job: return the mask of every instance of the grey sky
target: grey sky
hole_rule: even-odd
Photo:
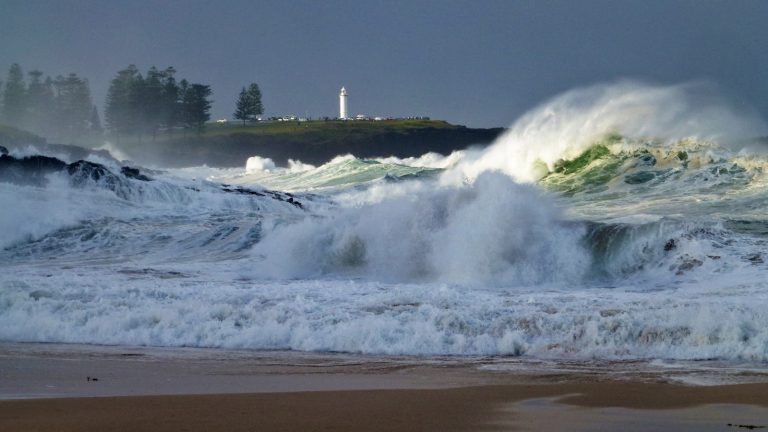
[[[0,78],[15,61],[27,71],[36,68],[53,75],[75,72],[90,79],[96,105],[102,110],[108,84],[116,71],[132,63],[144,71],[150,66],[175,66],[180,77],[212,85],[214,92],[213,118],[230,117],[239,87],[255,81],[261,86],[268,115],[336,116],[338,111],[338,90],[343,84],[349,91],[350,114],[387,115],[425,115],[471,126],[505,126],[536,103],[572,87],[629,77],[652,82],[674,83],[696,79],[711,79],[738,103],[753,106],[768,118],[768,1],[430,1],[138,1],[0,0]]]

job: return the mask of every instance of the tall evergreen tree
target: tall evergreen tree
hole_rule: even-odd
[[[251,121],[254,115],[251,113],[248,94],[244,86],[240,91],[238,98],[236,102],[236,110],[234,114],[234,118],[242,121],[244,125],[247,121]]]
[[[3,94],[3,108],[2,112],[4,121],[15,126],[21,126],[25,114],[26,90],[22,69],[19,64],[14,63],[9,70]]]
[[[162,113],[164,106],[164,102],[162,93],[163,89],[162,77],[160,71],[153,65],[147,72],[141,91],[140,98],[142,102],[141,116],[142,120],[142,127],[150,132],[154,139],[158,130],[162,123]]]
[[[30,80],[27,88],[26,97],[26,115],[25,128],[34,132],[44,135],[48,135],[53,132],[52,125],[52,120],[54,105],[54,94],[52,81],[49,76],[43,82],[42,78],[43,74],[39,69],[28,72]]]
[[[212,93],[210,86],[201,84],[189,84],[182,80],[185,90],[182,95],[182,114],[185,126],[197,128],[198,131],[202,131],[206,122],[210,119],[210,109],[213,102],[208,99]]]
[[[248,94],[250,98],[251,103],[251,107],[255,116],[263,114],[262,95],[259,86],[255,83],[251,83],[248,89]]]
[[[107,95],[105,114],[106,122],[109,129],[119,137],[122,134],[128,134],[137,132],[140,120],[138,113],[139,99],[135,93],[140,86],[137,82],[142,78],[139,72],[135,65],[129,65],[126,69],[119,71],[117,75],[110,83]]]
[[[178,124],[179,118],[179,105],[178,101],[179,95],[179,90],[174,76],[176,72],[173,67],[167,67],[161,74],[162,89],[161,94],[160,121],[162,126],[168,130],[172,130]]]
[[[234,114],[235,118],[244,122],[255,120],[257,116],[263,113],[263,108],[261,100],[261,92],[256,82],[249,85],[247,90],[243,86],[236,103],[236,110]]]
[[[72,139],[81,136],[87,131],[92,109],[92,103],[88,81],[75,75],[77,74],[72,73],[65,77],[59,76],[54,80],[53,85],[56,90],[55,102],[56,112],[56,118],[59,128],[59,132],[64,138]]]
[[[187,123],[188,117],[186,111],[187,111],[185,101],[190,90],[190,86],[188,81],[186,79],[182,79],[179,83],[178,88],[176,110],[176,119],[179,125],[180,125],[186,130],[188,126]]]

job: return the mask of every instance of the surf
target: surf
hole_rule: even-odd
[[[658,86],[626,81],[573,90],[541,104],[513,123],[506,134],[487,148],[405,159],[389,158],[363,159],[344,154],[316,167],[292,160],[285,168],[255,154],[238,170],[199,168],[138,170],[146,179],[138,178],[117,161],[61,161],[66,168],[45,174],[37,184],[0,183],[0,228],[0,336],[3,340],[298,350],[417,355],[512,355],[542,358],[767,360],[768,320],[765,313],[768,236],[766,173],[765,125],[750,112],[735,108],[704,83]],[[20,160],[32,154],[9,155]]]

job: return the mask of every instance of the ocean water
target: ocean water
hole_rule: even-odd
[[[66,173],[51,174],[44,186],[0,185],[0,341],[15,341],[290,350],[405,355],[481,355],[580,360],[649,359],[766,362],[768,354],[768,151],[755,137],[767,135],[765,124],[749,112],[735,109],[705,85],[654,86],[623,82],[570,91],[538,106],[512,124],[508,133],[486,149],[471,149],[446,156],[429,154],[419,158],[362,160],[345,154],[317,168],[294,160],[285,168],[255,154],[240,170],[200,168],[151,171],[149,182],[118,176],[119,181],[76,181]],[[120,167],[106,163],[117,174]]]

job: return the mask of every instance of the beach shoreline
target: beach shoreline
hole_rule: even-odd
[[[617,420],[648,427],[672,425],[679,430],[723,430],[728,424],[765,425],[768,414],[768,379],[754,371],[745,382],[743,371],[716,385],[691,385],[637,363],[606,365],[577,368],[577,364],[527,362],[494,358],[448,358],[374,357],[339,354],[233,351],[209,349],[118,347],[101,347],[77,345],[1,343],[0,348],[0,428],[5,431],[175,430],[280,431],[306,430],[371,431],[398,430],[574,430],[612,428]]]

